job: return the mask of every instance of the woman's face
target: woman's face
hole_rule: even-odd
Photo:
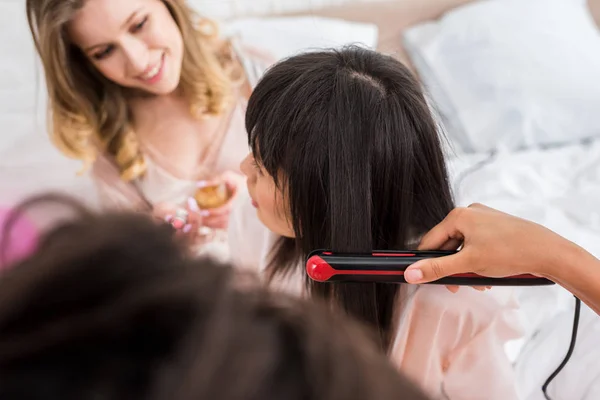
[[[87,0],[83,8],[78,11],[68,27],[71,39],[84,53],[98,70],[107,78],[124,87],[139,89],[158,95],[169,94],[177,88],[180,78],[183,55],[183,42],[181,33],[164,2],[160,0]]]
[[[293,238],[295,235],[291,221],[291,216],[289,212],[289,204],[281,189],[277,187],[272,177],[257,164],[252,154],[249,154],[241,164],[241,170],[246,175],[248,189],[253,205],[257,210],[257,216],[266,227],[273,232],[281,236]]]

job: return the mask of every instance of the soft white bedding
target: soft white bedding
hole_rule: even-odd
[[[600,107],[600,87],[592,83],[600,80],[600,35],[585,1],[579,0],[488,0],[473,2],[450,11],[439,20],[426,22],[411,28],[404,35],[405,46],[422,80],[434,98],[449,132],[465,151],[486,151],[494,149],[519,149],[540,144],[563,144],[579,139],[600,136],[600,130],[597,123],[597,111]]]
[[[600,123],[597,118],[600,100],[598,81],[600,60],[600,36],[584,0],[487,0],[454,9],[437,21],[428,21],[409,30],[404,38],[411,59],[430,94],[457,152],[472,152],[476,154],[458,156],[451,161],[458,203],[462,205],[478,202],[536,221],[554,230],[600,257]],[[541,387],[545,380],[560,363],[568,349],[572,326],[574,298],[558,287],[517,289],[522,306],[522,315],[527,334],[525,338],[507,346],[508,355],[514,360],[522,399],[532,400],[543,399]],[[549,393],[554,400],[600,399],[600,352],[600,319],[584,307],[578,342],[571,361],[550,387]],[[492,157],[481,152],[500,151]]]
[[[349,44],[354,44],[373,48],[377,46],[378,30],[377,25],[311,16],[302,16],[298,17],[258,18],[246,18],[233,21],[225,26],[224,32],[229,35],[238,35],[243,38],[244,42],[250,45],[267,49],[277,59],[288,57],[299,52],[313,49],[334,48]]]
[[[520,152],[507,152],[498,154],[492,158],[488,155],[460,155],[452,159],[450,166],[455,183],[457,200],[460,205],[467,205],[473,202],[481,202],[499,209],[543,224],[577,243],[600,258],[600,140],[546,149],[538,148]],[[517,290],[522,307],[522,315],[527,334],[523,340],[512,343],[506,350],[515,362],[522,399],[533,400],[543,400],[541,385],[562,360],[569,346],[573,317],[574,297],[558,287],[526,288]],[[577,344],[572,359],[550,387],[549,393],[553,399],[588,400],[600,398],[600,319],[584,305]],[[459,176],[470,170],[468,174],[462,175],[461,184],[457,182]]]

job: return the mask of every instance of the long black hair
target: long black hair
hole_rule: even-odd
[[[282,238],[273,249],[268,269],[271,277],[300,267],[298,261],[314,249],[327,248],[340,252],[351,252],[406,248],[410,242],[440,222],[453,207],[453,202],[438,128],[433,119],[419,84],[407,68],[394,58],[352,45],[340,50],[311,52],[291,57],[273,66],[257,85],[249,101],[246,118],[249,142],[256,160],[274,179],[278,187],[285,191],[296,239]],[[379,329],[382,347],[388,347],[394,307],[398,286],[390,284],[357,283],[327,284],[313,282],[307,279],[309,293],[334,301],[350,314]]]

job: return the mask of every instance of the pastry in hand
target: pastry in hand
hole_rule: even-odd
[[[230,194],[227,186],[225,182],[209,185],[205,185],[198,188],[194,196],[199,208],[204,209],[218,208],[226,203],[230,199]]]

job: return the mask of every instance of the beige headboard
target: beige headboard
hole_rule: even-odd
[[[588,5],[592,14],[593,17],[596,22],[596,26],[597,24],[600,29],[600,0],[588,0]]]
[[[446,12],[454,8],[477,0],[383,0],[379,2],[360,2],[335,6],[307,12],[299,12],[286,15],[311,15],[343,19],[351,21],[374,23],[379,27],[379,38],[378,49],[383,52],[397,55],[401,60],[411,65],[402,47],[401,39],[403,30],[418,23],[438,18]],[[600,0],[588,0],[588,4],[596,21],[600,26]]]

